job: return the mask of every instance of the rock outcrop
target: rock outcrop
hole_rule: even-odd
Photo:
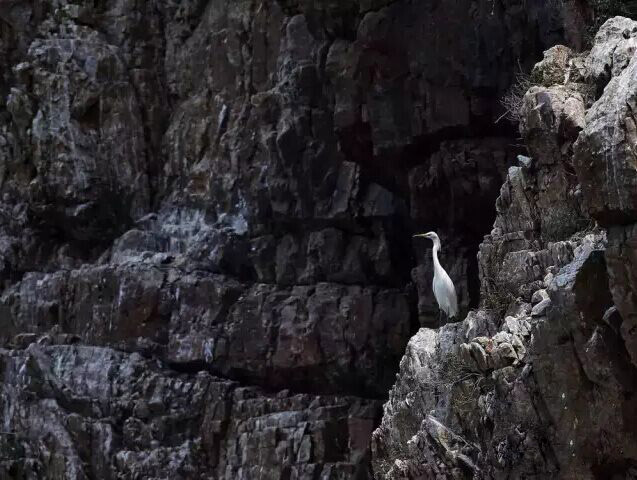
[[[105,348],[72,345],[42,346],[33,344],[18,352],[0,351],[0,373],[4,386],[1,394],[4,428],[10,427],[13,432],[4,432],[0,444],[3,454],[0,469],[3,478],[185,478],[359,478],[368,474],[368,444],[378,406],[377,401],[343,397],[325,397],[281,391],[275,394],[214,377],[203,371],[195,375],[177,374],[136,353],[128,354]]]
[[[520,128],[530,156],[519,156],[519,165],[511,167],[496,204],[497,216],[491,234],[486,236],[479,253],[482,296],[480,308],[469,313],[464,321],[437,329],[421,329],[410,341],[373,444],[375,469],[379,478],[562,478],[566,479],[637,478],[637,366],[634,275],[633,204],[635,175],[633,99],[637,93],[633,67],[637,64],[634,45],[637,22],[619,16],[604,23],[589,54],[578,54],[563,46],[549,49],[530,75],[534,84],[523,99]]]

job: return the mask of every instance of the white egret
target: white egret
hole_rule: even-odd
[[[438,258],[438,252],[442,246],[438,235],[434,232],[427,233],[414,235],[414,237],[422,237],[427,238],[433,241],[433,246],[432,253],[434,266],[433,289],[433,293],[441,311],[445,313],[449,319],[457,316],[458,312],[458,304],[456,291],[453,282],[441,265]]]

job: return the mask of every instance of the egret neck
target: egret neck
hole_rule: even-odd
[[[437,237],[433,239],[433,244],[432,253],[434,265],[434,269],[435,275],[442,267],[438,258],[438,252],[441,248],[441,244],[439,238],[438,239]]]

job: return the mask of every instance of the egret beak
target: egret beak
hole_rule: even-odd
[[[427,234],[417,234],[412,236],[415,238],[418,237],[423,237],[427,238]]]

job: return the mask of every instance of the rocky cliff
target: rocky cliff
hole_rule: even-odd
[[[637,95],[637,22],[619,16],[606,22],[595,37],[591,52],[578,54],[563,45],[551,48],[534,68],[530,80],[533,85],[523,97],[520,128],[530,156],[520,156],[518,165],[511,166],[497,201],[495,227],[480,246],[479,254],[482,301],[479,309],[470,312],[464,321],[434,329],[422,329],[410,340],[380,426],[374,433],[374,461],[380,478],[497,478],[637,479],[637,382],[634,263],[634,203],[637,174],[634,106]]]
[[[591,12],[584,1],[281,0],[2,1],[0,7],[0,477],[20,479],[181,479],[510,478],[603,478],[635,472],[636,283],[633,271],[637,215],[633,148],[637,148],[632,61],[637,29],[629,19],[614,19],[602,28],[589,55],[581,53]],[[430,284],[429,246],[412,242],[411,233],[437,229],[443,241],[443,262],[458,288],[464,322],[439,326]],[[556,45],[535,68],[521,115],[522,142],[514,126],[503,120],[500,101],[516,78]]]

